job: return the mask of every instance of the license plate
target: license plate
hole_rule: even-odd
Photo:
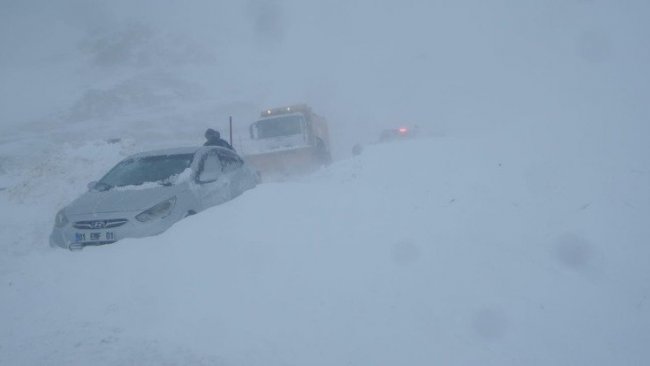
[[[115,237],[113,232],[89,232],[87,233],[75,233],[75,242],[80,243],[97,242],[110,241],[114,241]]]

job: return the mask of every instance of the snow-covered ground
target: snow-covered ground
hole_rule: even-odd
[[[642,365],[650,361],[650,300],[649,239],[650,188],[647,155],[628,160],[614,154],[597,154],[611,147],[585,138],[577,149],[571,136],[555,141],[553,149],[534,141],[498,134],[433,138],[367,146],[360,156],[340,161],[308,177],[294,181],[263,184],[232,201],[186,219],[159,236],[70,252],[47,247],[47,238],[56,210],[85,189],[85,185],[135,148],[126,141],[112,144],[100,141],[54,147],[47,157],[18,172],[11,163],[3,164],[8,188],[1,191],[0,273],[0,365],[10,365],[472,365]]]
[[[0,365],[650,365],[650,123],[650,50],[648,43],[649,1],[411,1],[332,1],[276,0],[165,2],[151,0],[98,2],[5,1],[0,12],[0,56]],[[56,212],[126,155],[146,150],[202,144],[206,127],[226,133],[229,115],[234,119],[234,146],[242,153],[250,152],[246,130],[264,108],[305,102],[329,120],[334,164],[310,176],[291,181],[263,184],[233,200],[186,219],[159,236],[71,252],[49,248],[47,242]],[[382,129],[417,125],[428,138],[373,146]],[[349,157],[352,145],[366,144],[362,155]]]

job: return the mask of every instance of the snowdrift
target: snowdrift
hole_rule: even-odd
[[[0,365],[120,364],[247,365],[584,365],[645,364],[650,358],[650,281],[647,219],[650,213],[649,178],[639,162],[591,154],[601,147],[584,146],[579,154],[573,146],[558,144],[553,154],[539,155],[540,145],[503,136],[413,140],[367,147],[362,155],[339,162],[300,181],[263,184],[234,200],[186,219],[157,237],[124,241],[75,253],[46,248],[46,232],[18,224],[15,231],[4,225],[0,295]],[[49,189],[30,190],[22,203],[16,201],[17,187],[1,191],[3,219],[14,217],[17,224],[30,215],[52,219],[60,201],[48,192],[62,192],[68,179],[72,190],[81,190],[89,171],[77,168],[58,175],[48,171]],[[104,145],[99,161],[112,161],[122,153]],[[5,202],[25,212],[7,212]]]

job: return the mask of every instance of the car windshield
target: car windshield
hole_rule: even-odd
[[[189,168],[194,156],[193,154],[177,154],[175,155],[168,155],[150,156],[128,159],[121,162],[112,169],[98,182],[98,186],[104,190],[112,187],[133,186],[151,182],[156,182],[162,184],[172,184],[171,178],[180,174],[188,168]]]
[[[260,139],[294,135],[302,133],[301,124],[304,118],[299,115],[292,115],[290,116],[285,116],[269,119],[258,121],[255,125],[257,132],[257,138]]]

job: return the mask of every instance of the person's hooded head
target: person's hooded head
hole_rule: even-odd
[[[208,140],[220,139],[220,133],[214,129],[208,128],[205,133],[205,138]]]

